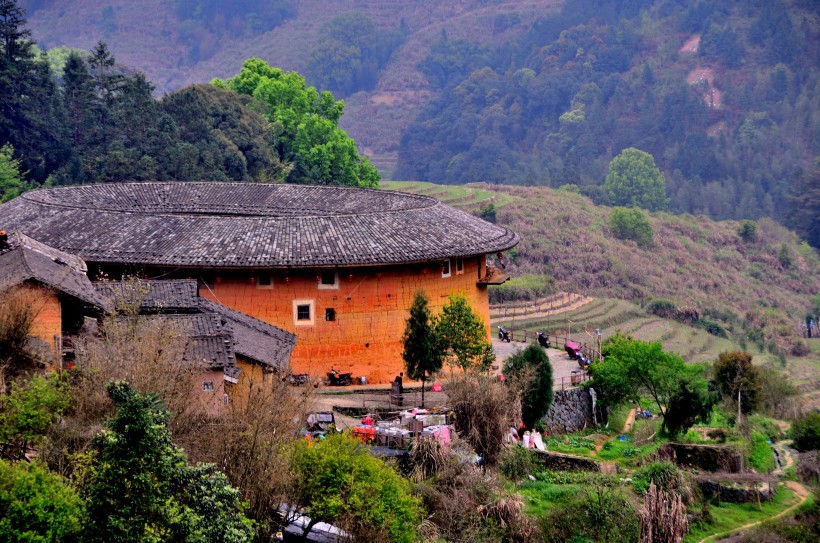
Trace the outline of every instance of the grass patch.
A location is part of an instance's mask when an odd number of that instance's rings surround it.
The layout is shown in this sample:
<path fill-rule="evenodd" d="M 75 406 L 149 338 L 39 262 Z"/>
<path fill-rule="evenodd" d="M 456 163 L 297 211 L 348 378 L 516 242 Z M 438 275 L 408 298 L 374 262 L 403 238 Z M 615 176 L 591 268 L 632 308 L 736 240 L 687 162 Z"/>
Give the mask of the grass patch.
<path fill-rule="evenodd" d="M 595 450 L 595 441 L 591 438 L 572 435 L 550 437 L 546 442 L 547 450 L 554 452 L 558 452 L 577 455 L 589 456 L 591 451 Z"/>
<path fill-rule="evenodd" d="M 768 473 L 776 468 L 776 462 L 770 445 L 768 444 L 766 436 L 758 432 L 752 432 L 752 441 L 748 458 L 748 464 L 757 471 L 763 473 Z"/>
<path fill-rule="evenodd" d="M 711 514 L 714 519 L 712 523 L 707 525 L 699 524 L 690 527 L 690 532 L 684 540 L 684 543 L 695 543 L 706 537 L 723 534 L 746 524 L 767 520 L 795 503 L 795 493 L 787 487 L 780 485 L 773 500 L 769 502 L 762 502 L 760 506 L 756 504 L 734 504 L 723 501 L 720 506 L 714 505 L 710 508 Z"/>
<path fill-rule="evenodd" d="M 630 410 L 630 406 L 623 404 L 609 412 L 607 427 L 615 432 L 620 432 L 623 428 Z"/>
<path fill-rule="evenodd" d="M 584 488 L 579 484 L 558 484 L 540 481 L 529 481 L 518 486 L 518 493 L 525 498 L 526 506 L 526 514 L 534 516 L 541 517 L 556 507 L 569 502 Z"/>

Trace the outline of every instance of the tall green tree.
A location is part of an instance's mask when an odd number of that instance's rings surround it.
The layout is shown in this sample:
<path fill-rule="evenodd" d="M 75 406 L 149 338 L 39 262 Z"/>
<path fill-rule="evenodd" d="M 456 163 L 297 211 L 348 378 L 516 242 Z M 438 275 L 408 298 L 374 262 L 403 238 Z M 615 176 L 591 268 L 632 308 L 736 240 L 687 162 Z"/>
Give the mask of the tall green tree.
<path fill-rule="evenodd" d="M 242 94 L 250 95 L 267 105 L 266 118 L 272 123 L 282 126 L 276 148 L 281 162 L 293 165 L 287 177 L 288 182 L 297 183 L 375 187 L 379 180 L 379 174 L 367 158 L 359 155 L 355 143 L 338 125 L 344 106 L 343 102 L 335 100 L 329 91 L 320 93 L 313 87 L 309 87 L 300 74 L 272 67 L 260 59 L 248 59 L 238 75 L 226 81 L 214 80 L 214 85 L 228 88 Z"/>
<path fill-rule="evenodd" d="M 788 197 L 791 211 L 786 218 L 786 224 L 792 228 L 812 246 L 820 250 L 820 155 L 814 158 L 813 168 L 794 182 Z"/>
<path fill-rule="evenodd" d="M 402 340 L 403 344 L 402 357 L 405 363 L 406 372 L 409 379 L 422 381 L 422 407 L 424 407 L 425 399 L 425 382 L 442 368 L 443 358 L 431 318 L 428 299 L 422 290 L 415 293 Z"/>
<path fill-rule="evenodd" d="M 87 522 L 84 534 L 86 542 L 153 542 L 166 541 L 195 542 L 212 541 L 235 543 L 252 541 L 254 533 L 253 523 L 243 515 L 238 491 L 228 484 L 227 477 L 210 465 L 188 466 L 185 453 L 173 444 L 168 426 L 168 413 L 155 396 L 137 393 L 128 382 L 111 382 L 106 389 L 117 409 L 116 415 L 93 440 L 86 459 L 85 473 L 80 485 L 81 494 L 87 502 Z"/>
<path fill-rule="evenodd" d="M 681 382 L 691 382 L 689 389 L 702 390 L 699 367 L 688 367 L 680 356 L 664 351 L 660 342 L 644 342 L 618 332 L 603 343 L 602 348 L 603 360 L 592 364 L 590 371 L 593 378 L 592 386 L 603 393 L 602 402 L 608 405 L 617 405 L 627 401 L 638 403 L 642 395 L 646 394 L 651 397 L 660 413 L 666 414 L 672 401 L 681 390 Z M 665 417 L 661 427 L 662 432 L 669 433 L 669 423 Z"/>
<path fill-rule="evenodd" d="M 533 344 L 522 350 L 517 352 L 505 360 L 503 368 L 503 375 L 509 379 L 514 379 L 519 376 L 525 376 L 528 382 L 522 396 L 522 419 L 527 428 L 533 428 L 536 422 L 545 416 L 548 412 L 553 399 L 553 375 L 550 361 L 545 351 L 541 346 Z"/>
<path fill-rule="evenodd" d="M 739 413 L 747 415 L 756 410 L 760 403 L 762 385 L 759 370 L 752 363 L 752 354 L 745 352 L 722 352 L 719 356 L 714 366 L 714 376 L 722 396 L 738 408 L 738 397 L 739 399 Z"/>
<path fill-rule="evenodd" d="M 495 359 L 493 350 L 483 320 L 474 312 L 467 299 L 463 294 L 454 294 L 449 296 L 449 300 L 442 310 L 434 319 L 434 325 L 439 344 L 450 364 L 465 371 L 471 369 L 487 370 Z"/>
<path fill-rule="evenodd" d="M 608 173 L 605 180 L 605 187 L 613 204 L 628 207 L 633 206 L 640 207 L 653 211 L 665 209 L 668 202 L 665 186 L 665 178 L 655 164 L 654 158 L 650 154 L 635 148 L 629 148 L 624 150 L 610 162 Z"/>
<path fill-rule="evenodd" d="M 30 188 L 28 183 L 24 179 L 21 170 L 21 163 L 20 159 L 14 158 L 14 148 L 8 143 L 0 147 L 0 203 L 8 201 L 18 196 Z"/>

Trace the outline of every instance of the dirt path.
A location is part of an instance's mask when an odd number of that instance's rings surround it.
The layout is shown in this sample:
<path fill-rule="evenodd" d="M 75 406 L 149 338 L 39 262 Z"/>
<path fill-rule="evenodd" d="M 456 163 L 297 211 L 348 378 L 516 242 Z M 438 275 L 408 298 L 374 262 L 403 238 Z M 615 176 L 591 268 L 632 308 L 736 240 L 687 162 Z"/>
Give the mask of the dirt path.
<path fill-rule="evenodd" d="M 803 504 L 807 499 L 809 495 L 808 489 L 800 483 L 793 481 L 788 481 L 784 484 L 792 489 L 797 497 L 799 498 L 797 502 L 786 509 L 777 514 L 762 520 L 737 527 L 721 533 L 711 535 L 702 539 L 697 543 L 705 543 L 729 535 L 739 532 L 744 531 L 767 522 L 780 518 L 791 512 Z"/>
<path fill-rule="evenodd" d="M 632 430 L 635 421 L 636 413 L 636 409 L 632 408 L 629 412 L 627 416 L 622 430 L 621 431 L 622 434 L 626 434 Z"/>

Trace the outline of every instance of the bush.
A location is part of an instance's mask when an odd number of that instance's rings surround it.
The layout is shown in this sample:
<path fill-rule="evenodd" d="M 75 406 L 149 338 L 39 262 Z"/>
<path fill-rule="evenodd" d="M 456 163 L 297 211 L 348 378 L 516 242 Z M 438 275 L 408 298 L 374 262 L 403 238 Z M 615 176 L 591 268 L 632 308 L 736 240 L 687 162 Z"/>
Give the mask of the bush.
<path fill-rule="evenodd" d="M 632 208 L 616 207 L 612 211 L 609 217 L 609 228 L 615 237 L 622 240 L 630 240 L 635 241 L 640 247 L 650 247 L 653 243 L 654 232 L 648 220 L 643 212 L 637 209 Z"/>
<path fill-rule="evenodd" d="M 696 324 L 699 327 L 703 329 L 708 333 L 717 337 L 726 338 L 728 337 L 727 333 L 723 326 L 715 322 L 704 319 L 699 319 Z"/>
<path fill-rule="evenodd" d="M 18 542 L 81 541 L 82 501 L 71 488 L 63 483 L 60 477 L 50 473 L 38 463 L 29 464 L 25 463 L 13 464 L 0 459 L 0 541 Z"/>
<path fill-rule="evenodd" d="M 522 420 L 527 428 L 533 428 L 535 423 L 547 414 L 553 399 L 553 376 L 551 362 L 541 345 L 533 344 L 523 350 L 512 355 L 504 362 L 503 373 L 512 385 L 518 381 L 520 389 Z"/>
<path fill-rule="evenodd" d="M 509 446 L 504 449 L 500 456 L 498 467 L 501 473 L 507 478 L 515 481 L 523 479 L 527 476 L 543 469 L 543 465 L 535 452 L 520 446 Z"/>
<path fill-rule="evenodd" d="M 585 541 L 590 539 L 600 543 L 618 543 L 626 541 L 637 541 L 640 534 L 640 519 L 634 507 L 624 493 L 611 487 L 599 484 L 593 484 L 585 487 L 577 498 L 569 503 L 551 510 L 541 521 L 542 534 L 547 542 Z"/>
<path fill-rule="evenodd" d="M 382 461 L 371 456 L 364 447 L 347 435 L 333 434 L 316 444 L 305 441 L 295 442 L 292 446 L 293 454 L 291 468 L 294 474 L 295 487 L 294 491 L 295 505 L 305 508 L 307 514 L 311 519 L 335 523 L 359 540 L 376 542 L 385 541 L 410 543 L 416 541 L 416 529 L 423 515 L 420 500 L 411 494 L 410 483 Z"/>
<path fill-rule="evenodd" d="M 820 411 L 815 410 L 795 420 L 792 424 L 791 431 L 795 449 L 802 452 L 820 449 Z"/>
<path fill-rule="evenodd" d="M 655 299 L 647 304 L 646 311 L 651 314 L 668 319 L 676 319 L 678 309 L 674 303 L 665 299 Z"/>
<path fill-rule="evenodd" d="M 746 220 L 741 222 L 737 230 L 738 236 L 746 243 L 751 243 L 757 240 L 757 226 L 756 222 L 750 220 Z"/>

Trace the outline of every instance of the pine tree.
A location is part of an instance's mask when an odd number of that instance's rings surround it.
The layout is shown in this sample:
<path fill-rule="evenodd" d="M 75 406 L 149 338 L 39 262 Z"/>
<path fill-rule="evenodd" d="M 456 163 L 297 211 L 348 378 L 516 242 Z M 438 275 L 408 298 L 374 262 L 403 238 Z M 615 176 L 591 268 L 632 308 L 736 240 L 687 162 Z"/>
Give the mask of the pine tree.
<path fill-rule="evenodd" d="M 424 407 L 424 384 L 430 377 L 441 369 L 443 360 L 431 319 L 431 314 L 428 306 L 429 302 L 424 292 L 420 291 L 415 294 L 413 304 L 410 310 L 410 316 L 407 320 L 403 340 L 404 348 L 402 354 L 409 379 L 422 381 L 422 407 Z"/>

